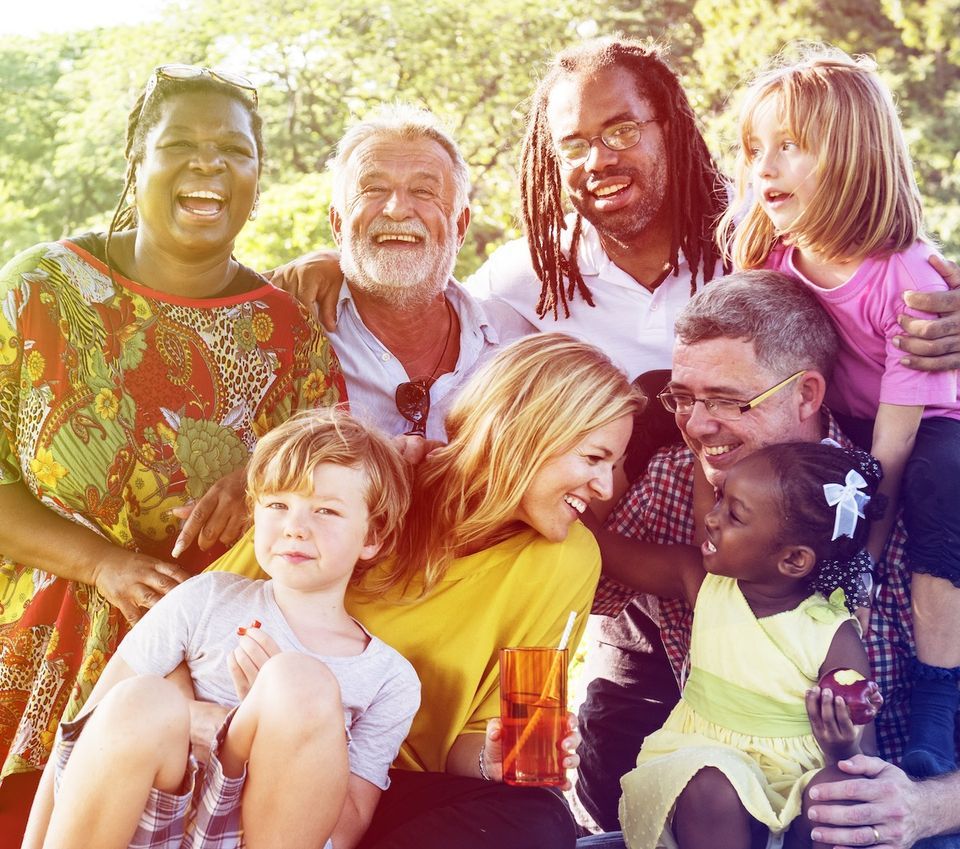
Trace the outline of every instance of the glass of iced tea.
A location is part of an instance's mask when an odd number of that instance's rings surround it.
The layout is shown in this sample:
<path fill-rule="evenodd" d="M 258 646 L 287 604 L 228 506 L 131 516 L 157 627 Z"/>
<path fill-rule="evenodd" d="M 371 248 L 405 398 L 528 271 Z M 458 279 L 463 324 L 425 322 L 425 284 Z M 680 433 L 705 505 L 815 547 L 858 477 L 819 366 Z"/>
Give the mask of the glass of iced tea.
<path fill-rule="evenodd" d="M 503 767 L 503 779 L 507 784 L 525 786 L 562 786 L 566 776 L 562 764 L 564 753 L 559 746 L 566 733 L 567 674 L 568 649 L 546 648 L 506 648 L 500 650 L 500 679 Z"/>

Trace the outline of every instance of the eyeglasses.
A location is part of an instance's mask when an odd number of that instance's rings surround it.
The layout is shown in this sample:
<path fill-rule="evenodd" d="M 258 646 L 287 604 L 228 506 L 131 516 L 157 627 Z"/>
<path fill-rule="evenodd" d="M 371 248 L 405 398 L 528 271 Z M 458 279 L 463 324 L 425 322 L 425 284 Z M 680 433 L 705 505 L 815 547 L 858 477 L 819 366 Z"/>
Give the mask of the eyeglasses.
<path fill-rule="evenodd" d="M 406 382 L 397 385 L 395 395 L 395 402 L 398 412 L 413 426 L 403 435 L 409 435 L 425 437 L 427 420 L 430 409 L 429 381 L 422 379 Z"/>
<path fill-rule="evenodd" d="M 176 81 L 190 80 L 208 77 L 248 92 L 251 96 L 254 108 L 258 108 L 258 91 L 252 82 L 239 74 L 210 68 L 183 64 L 165 64 L 155 68 L 147 84 L 143 102 L 144 106 L 161 78 Z"/>
<path fill-rule="evenodd" d="M 720 398 L 699 398 L 686 393 L 673 392 L 668 388 L 659 393 L 657 397 L 669 412 L 681 415 L 691 415 L 696 402 L 701 402 L 709 414 L 719 419 L 738 420 L 743 414 L 757 406 L 806 373 L 805 369 L 793 374 L 746 402 Z"/>
<path fill-rule="evenodd" d="M 643 128 L 647 124 L 660 122 L 657 117 L 641 121 L 624 121 L 613 124 L 604 129 L 600 135 L 589 138 L 579 137 L 567 138 L 555 143 L 557 154 L 566 166 L 573 168 L 583 164 L 588 158 L 594 142 L 599 139 L 609 150 L 622 151 L 634 147 L 641 141 Z"/>

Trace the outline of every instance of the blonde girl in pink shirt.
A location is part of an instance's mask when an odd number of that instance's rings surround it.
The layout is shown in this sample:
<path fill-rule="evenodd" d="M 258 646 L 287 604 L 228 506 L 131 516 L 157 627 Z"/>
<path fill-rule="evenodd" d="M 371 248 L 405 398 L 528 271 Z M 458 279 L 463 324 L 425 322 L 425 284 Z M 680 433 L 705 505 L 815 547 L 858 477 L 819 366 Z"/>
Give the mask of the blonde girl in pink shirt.
<path fill-rule="evenodd" d="M 894 101 L 871 60 L 821 46 L 808 49 L 796 63 L 780 63 L 759 75 L 746 92 L 740 113 L 737 195 L 721 226 L 727 258 L 740 268 L 771 267 L 796 275 L 816 293 L 837 327 L 843 343 L 826 400 L 851 429 L 873 422 L 871 449 L 886 473 L 880 491 L 894 502 L 902 495 L 912 576 L 912 607 L 916 644 L 909 738 L 902 765 L 918 778 L 957 769 L 954 739 L 960 669 L 960 420 L 956 372 L 927 373 L 906 369 L 897 342 L 900 313 L 917 314 L 903 304 L 904 291 L 946 289 L 945 283 L 927 261 L 933 251 L 924 238 L 920 197 Z M 898 511 L 891 509 L 886 522 L 875 522 L 866 549 L 878 561 Z"/>

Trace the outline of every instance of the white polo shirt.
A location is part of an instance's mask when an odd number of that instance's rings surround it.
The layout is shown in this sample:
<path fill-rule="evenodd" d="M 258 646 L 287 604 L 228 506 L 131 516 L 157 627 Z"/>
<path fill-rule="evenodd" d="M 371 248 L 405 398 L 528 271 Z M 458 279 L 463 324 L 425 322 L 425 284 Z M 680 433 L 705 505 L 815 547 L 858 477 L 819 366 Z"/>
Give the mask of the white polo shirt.
<path fill-rule="evenodd" d="M 540 319 L 535 313 L 541 285 L 533 269 L 525 239 L 512 241 L 496 250 L 487 261 L 466 283 L 471 293 L 478 298 L 505 302 L 541 332 L 558 331 L 568 333 L 600 348 L 633 379 L 652 369 L 670 369 L 676 317 L 691 297 L 691 270 L 682 254 L 678 276 L 669 276 L 652 293 L 615 264 L 602 249 L 598 232 L 584 219 L 578 253 L 580 271 L 595 303 L 593 308 L 578 296 L 569 305 L 571 316 L 554 319 L 552 312 Z M 568 228 L 564 235 L 568 244 L 574 218 L 568 215 Z M 702 284 L 702 273 L 698 280 L 698 289 Z"/>
<path fill-rule="evenodd" d="M 348 287 L 344 281 L 339 295 L 336 330 L 327 333 L 339 359 L 346 384 L 351 413 L 391 435 L 400 435 L 412 426 L 397 410 L 395 402 L 396 386 L 410 379 L 399 361 L 362 322 Z M 455 370 L 440 376 L 430 388 L 431 406 L 427 420 L 426 437 L 446 441 L 444 420 L 458 389 L 499 347 L 536 330 L 533 326 L 502 301 L 479 302 L 458 282 L 451 278 L 445 291 L 446 297 L 456 312 L 460 323 L 460 353 Z"/>

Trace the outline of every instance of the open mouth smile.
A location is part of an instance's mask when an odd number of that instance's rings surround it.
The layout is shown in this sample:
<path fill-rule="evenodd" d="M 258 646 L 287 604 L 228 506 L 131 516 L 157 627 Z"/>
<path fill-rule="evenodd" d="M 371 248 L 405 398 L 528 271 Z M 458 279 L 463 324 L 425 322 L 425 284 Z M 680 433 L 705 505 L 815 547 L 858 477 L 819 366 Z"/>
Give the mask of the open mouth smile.
<path fill-rule="evenodd" d="M 711 457 L 721 456 L 734 450 L 739 446 L 732 444 L 722 445 L 714 446 L 702 445 L 703 453 Z"/>
<path fill-rule="evenodd" d="M 218 193 L 212 191 L 200 190 L 178 194 L 178 201 L 181 207 L 191 214 L 201 216 L 215 216 L 222 211 L 226 203 L 226 199 Z"/>
<path fill-rule="evenodd" d="M 578 497 L 568 494 L 563 497 L 564 502 L 574 509 L 579 514 L 583 514 L 587 507 L 587 503 Z"/>
<path fill-rule="evenodd" d="M 619 181 L 598 186 L 590 190 L 593 195 L 600 199 L 610 197 L 619 193 L 626 189 L 631 185 L 630 181 Z"/>
<path fill-rule="evenodd" d="M 391 233 L 374 235 L 373 240 L 377 245 L 398 242 L 405 243 L 418 244 L 422 241 L 422 237 L 413 234 Z"/>

